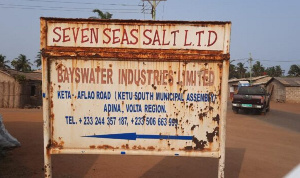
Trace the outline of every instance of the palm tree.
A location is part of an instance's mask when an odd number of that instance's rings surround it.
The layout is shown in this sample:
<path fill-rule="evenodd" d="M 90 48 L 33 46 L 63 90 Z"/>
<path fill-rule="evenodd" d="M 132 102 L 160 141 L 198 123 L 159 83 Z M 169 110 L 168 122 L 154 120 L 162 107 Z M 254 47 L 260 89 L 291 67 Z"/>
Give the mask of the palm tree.
<path fill-rule="evenodd" d="M 33 62 L 36 63 L 36 66 L 39 67 L 41 66 L 41 51 L 39 51 L 36 57 L 36 60 Z"/>
<path fill-rule="evenodd" d="M 98 14 L 98 17 L 90 17 L 93 18 L 107 19 L 111 19 L 113 15 L 114 14 L 111 14 L 108 12 L 103 13 L 102 11 L 98 9 L 94 9 L 93 12 Z"/>
<path fill-rule="evenodd" d="M 241 78 L 245 77 L 245 74 L 247 70 L 245 69 L 248 67 L 244 67 L 244 63 L 239 62 L 238 64 L 237 62 L 237 69 L 236 67 L 238 74 L 239 78 Z"/>
<path fill-rule="evenodd" d="M 0 55 L 0 68 L 6 69 L 4 68 L 11 68 L 6 64 L 10 61 L 4 59 L 7 57 L 1 54 Z"/>
<path fill-rule="evenodd" d="M 265 71 L 266 72 L 268 76 L 273 77 L 279 77 L 277 76 L 276 75 L 276 70 L 274 66 L 270 67 L 267 67 Z"/>
<path fill-rule="evenodd" d="M 263 75 L 263 74 L 265 70 L 265 69 L 260 62 L 261 61 L 256 61 L 256 62 L 253 66 L 252 70 L 253 74 L 253 76 L 259 76 Z"/>
<path fill-rule="evenodd" d="M 234 78 L 236 75 L 236 66 L 234 64 L 230 64 L 229 69 L 229 79 Z"/>
<path fill-rule="evenodd" d="M 300 76 L 300 65 L 293 64 L 292 66 L 291 64 L 289 71 L 288 72 L 289 76 L 298 77 Z"/>
<path fill-rule="evenodd" d="M 229 72 L 229 79 L 234 78 L 238 78 L 237 67 L 233 64 L 231 63 L 235 61 L 236 60 L 232 60 L 230 61 Z"/>
<path fill-rule="evenodd" d="M 277 77 L 281 77 L 283 74 L 283 70 L 282 72 L 281 66 L 277 66 L 279 65 L 275 66 L 275 76 Z"/>
<path fill-rule="evenodd" d="M 280 66 L 275 66 L 275 67 L 273 66 L 271 67 L 267 67 L 265 70 L 266 74 L 271 77 L 280 77 L 284 74 L 282 74 L 282 70 Z"/>
<path fill-rule="evenodd" d="M 31 71 L 31 66 L 33 64 L 28 61 L 31 59 L 27 59 L 27 57 L 25 55 L 21 54 L 11 62 L 11 64 L 16 70 L 25 72 L 27 71 Z"/>

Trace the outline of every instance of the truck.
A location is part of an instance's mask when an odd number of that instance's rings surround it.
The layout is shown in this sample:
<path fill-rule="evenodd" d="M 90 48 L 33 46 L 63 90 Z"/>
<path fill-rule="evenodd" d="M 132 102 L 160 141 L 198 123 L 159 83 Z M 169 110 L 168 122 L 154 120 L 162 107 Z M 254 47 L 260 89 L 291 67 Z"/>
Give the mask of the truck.
<path fill-rule="evenodd" d="M 257 113 L 261 113 L 266 114 L 270 109 L 270 97 L 271 95 L 266 91 L 264 87 L 260 86 L 241 86 L 238 90 L 237 94 L 234 94 L 233 97 L 232 104 L 232 108 L 233 112 L 237 114 L 239 110 L 243 110 L 247 111 L 251 110 L 252 111 L 256 111 Z"/>

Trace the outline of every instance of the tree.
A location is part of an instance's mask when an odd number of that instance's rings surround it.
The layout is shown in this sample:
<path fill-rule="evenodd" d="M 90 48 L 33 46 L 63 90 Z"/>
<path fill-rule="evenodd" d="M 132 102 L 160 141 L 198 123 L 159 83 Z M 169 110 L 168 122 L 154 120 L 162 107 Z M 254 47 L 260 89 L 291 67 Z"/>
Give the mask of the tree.
<path fill-rule="evenodd" d="M 275 66 L 275 67 L 273 66 L 271 67 L 267 67 L 265 70 L 266 74 L 271 77 L 281 77 L 282 75 L 282 70 L 280 66 Z"/>
<path fill-rule="evenodd" d="M 234 64 L 230 64 L 229 69 L 229 79 L 233 78 L 237 78 L 238 77 L 237 72 L 236 66 Z"/>
<path fill-rule="evenodd" d="M 28 61 L 31 59 L 27 59 L 27 57 L 25 55 L 21 54 L 11 62 L 11 64 L 15 69 L 16 70 L 25 72 L 27 71 L 31 71 L 31 65 L 33 64 Z"/>
<path fill-rule="evenodd" d="M 111 19 L 113 15 L 114 14 L 111 14 L 108 12 L 103 13 L 102 11 L 98 9 L 94 9 L 93 12 L 96 13 L 97 13 L 98 17 L 90 17 L 93 18 L 107 19 Z"/>
<path fill-rule="evenodd" d="M 293 64 L 292 66 L 291 64 L 289 71 L 288 72 L 289 76 L 298 77 L 300 76 L 300 65 Z"/>
<path fill-rule="evenodd" d="M 229 79 L 234 78 L 238 78 L 239 77 L 237 71 L 237 67 L 233 64 L 231 63 L 235 61 L 236 60 L 232 60 L 230 61 L 229 72 Z"/>
<path fill-rule="evenodd" d="M 4 68 L 11 68 L 6 64 L 10 62 L 9 61 L 4 59 L 7 57 L 1 54 L 0 55 L 0 68 L 6 69 Z"/>
<path fill-rule="evenodd" d="M 260 76 L 264 74 L 265 69 L 260 62 L 261 61 L 255 61 L 257 62 L 253 65 L 252 70 L 254 78 L 256 76 Z"/>
<path fill-rule="evenodd" d="M 275 77 L 281 77 L 283 74 L 281 67 L 282 66 L 275 66 Z"/>
<path fill-rule="evenodd" d="M 33 62 L 36 63 L 36 66 L 39 67 L 41 66 L 41 52 L 40 50 L 35 58 L 37 59 Z"/>
<path fill-rule="evenodd" d="M 273 77 L 275 77 L 276 73 L 275 67 L 273 66 L 271 67 L 267 67 L 265 71 L 266 72 L 268 76 Z M 276 75 L 276 77 L 277 77 L 277 76 Z"/>
<path fill-rule="evenodd" d="M 246 70 L 247 72 L 247 67 L 244 67 L 244 63 L 239 62 L 238 64 L 237 62 L 237 67 L 236 67 L 238 78 L 244 78 L 245 76 Z"/>

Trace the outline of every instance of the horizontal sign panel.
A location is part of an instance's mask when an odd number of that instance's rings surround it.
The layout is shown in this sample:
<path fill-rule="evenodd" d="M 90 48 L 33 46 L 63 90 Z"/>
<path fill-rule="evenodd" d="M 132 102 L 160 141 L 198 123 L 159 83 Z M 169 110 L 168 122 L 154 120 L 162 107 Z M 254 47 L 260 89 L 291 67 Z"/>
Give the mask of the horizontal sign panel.
<path fill-rule="evenodd" d="M 220 106 L 222 62 L 181 62 L 121 61 L 98 59 L 81 60 L 77 59 L 50 59 L 50 87 L 52 127 L 52 140 L 54 148 L 65 149 L 94 149 L 121 152 L 127 150 L 184 152 L 180 155 L 199 154 L 206 152 L 218 152 L 220 148 L 219 136 Z"/>
<path fill-rule="evenodd" d="M 163 49 L 181 49 L 204 50 L 212 50 L 223 51 L 229 42 L 229 32 L 226 30 L 225 23 L 221 24 L 161 24 L 148 24 L 139 22 L 135 23 L 122 24 L 115 22 L 90 22 L 82 23 L 69 21 L 71 22 L 47 22 L 47 46 L 74 47 L 93 47 L 100 48 L 104 47 L 123 48 Z"/>
<path fill-rule="evenodd" d="M 70 19 L 48 18 L 41 17 L 41 43 L 43 75 L 44 139 L 45 177 L 51 176 L 51 154 L 114 154 L 212 157 L 219 158 L 219 177 L 224 177 L 225 149 L 225 133 L 227 102 L 227 87 L 229 63 L 230 30 L 231 22 L 154 21 L 127 20 Z"/>

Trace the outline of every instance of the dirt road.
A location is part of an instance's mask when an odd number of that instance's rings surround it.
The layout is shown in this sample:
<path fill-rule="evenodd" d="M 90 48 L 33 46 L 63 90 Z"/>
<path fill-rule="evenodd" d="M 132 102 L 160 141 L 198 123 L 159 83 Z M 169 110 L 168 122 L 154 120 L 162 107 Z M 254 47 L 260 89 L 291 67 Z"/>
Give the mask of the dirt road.
<path fill-rule="evenodd" d="M 300 162 L 300 104 L 293 104 L 271 103 L 271 110 L 266 116 L 242 113 L 240 114 L 235 114 L 228 107 L 227 122 L 226 159 L 225 177 L 229 178 L 245 177 L 249 178 L 258 177 L 282 177 L 285 175 Z M 53 173 L 53 177 L 217 177 L 218 159 L 206 158 L 172 157 L 150 156 L 125 156 L 95 155 L 52 155 Z M 34 109 L 0 109 L 0 113 L 3 115 L 4 123 L 9 132 L 21 142 L 22 147 L 9 152 L 5 157 L 0 157 L 0 177 L 43 177 L 43 145 L 42 110 Z"/>

